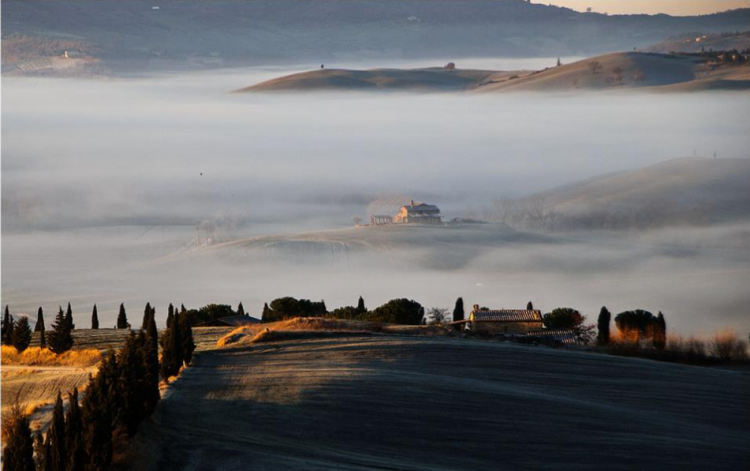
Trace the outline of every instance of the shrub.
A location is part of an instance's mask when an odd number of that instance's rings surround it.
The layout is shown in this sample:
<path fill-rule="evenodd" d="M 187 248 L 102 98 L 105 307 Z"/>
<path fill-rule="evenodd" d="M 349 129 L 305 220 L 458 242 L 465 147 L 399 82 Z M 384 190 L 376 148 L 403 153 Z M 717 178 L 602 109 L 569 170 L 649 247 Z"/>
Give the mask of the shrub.
<path fill-rule="evenodd" d="M 422 324 L 424 317 L 424 309 L 421 304 L 413 300 L 404 298 L 392 300 L 369 313 L 363 319 L 373 322 L 378 322 L 399 324 L 412 325 L 417 325 Z"/>
<path fill-rule="evenodd" d="M 581 325 L 585 319 L 585 317 L 581 315 L 579 311 L 571 308 L 558 308 L 543 316 L 544 325 L 550 329 L 572 329 Z"/>
<path fill-rule="evenodd" d="M 748 345 L 744 340 L 740 339 L 736 332 L 728 328 L 715 333 L 709 344 L 709 348 L 712 355 L 718 359 L 725 362 L 734 361 L 748 361 Z"/>

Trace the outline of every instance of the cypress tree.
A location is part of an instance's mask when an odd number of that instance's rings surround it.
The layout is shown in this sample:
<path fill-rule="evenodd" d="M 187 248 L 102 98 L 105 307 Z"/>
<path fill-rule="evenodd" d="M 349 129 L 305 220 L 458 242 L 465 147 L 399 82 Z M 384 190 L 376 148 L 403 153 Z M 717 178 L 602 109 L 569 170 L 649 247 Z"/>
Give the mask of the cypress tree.
<path fill-rule="evenodd" d="M 34 457 L 35 469 L 38 471 L 46 471 L 45 458 L 46 451 L 44 439 L 43 435 L 41 430 L 37 430 L 34 436 Z"/>
<path fill-rule="evenodd" d="M 356 308 L 356 312 L 360 314 L 363 314 L 367 312 L 367 311 L 364 300 L 362 296 L 359 296 L 358 303 Z"/>
<path fill-rule="evenodd" d="M 91 325 L 91 329 L 95 330 L 99 329 L 99 324 L 98 313 L 96 304 L 94 304 L 92 312 Z"/>
<path fill-rule="evenodd" d="M 527 304 L 526 309 L 527 310 L 532 310 L 534 309 L 533 304 L 530 300 Z"/>
<path fill-rule="evenodd" d="M 117 329 L 125 329 L 130 328 L 130 324 L 128 322 L 126 312 L 124 305 L 124 303 L 121 303 L 117 320 Z"/>
<path fill-rule="evenodd" d="M 465 315 L 464 308 L 464 303 L 462 297 L 457 298 L 453 312 L 453 321 L 460 321 L 464 320 Z"/>
<path fill-rule="evenodd" d="M 51 433 L 47 432 L 45 440 L 43 454 L 44 466 L 43 471 L 52 471 L 52 454 L 51 437 Z"/>
<path fill-rule="evenodd" d="M 30 428 L 28 417 L 24 414 L 17 400 L 11 408 L 8 415 L 4 414 L 3 421 L 3 435 L 7 437 L 6 444 L 2 454 L 2 463 L 4 471 L 35 471 L 34 452 L 34 442 Z"/>
<path fill-rule="evenodd" d="M 65 319 L 68 324 L 71 331 L 75 329 L 75 325 L 73 322 L 72 312 L 71 305 L 72 304 L 68 303 L 66 313 Z"/>
<path fill-rule="evenodd" d="M 264 303 L 264 305 L 262 313 L 262 319 L 261 317 L 262 322 L 268 322 L 272 321 L 272 313 L 267 303 Z"/>
<path fill-rule="evenodd" d="M 602 307 L 599 314 L 598 319 L 597 326 L 598 330 L 597 341 L 599 345 L 608 345 L 610 342 L 610 328 L 611 314 L 606 307 Z"/>
<path fill-rule="evenodd" d="M 192 362 L 193 353 L 196 347 L 194 341 L 192 329 L 187 314 L 183 312 L 176 316 L 180 330 L 181 350 L 181 357 L 185 364 L 188 365 Z"/>
<path fill-rule="evenodd" d="M 158 332 L 155 320 L 155 315 L 151 315 L 148 327 L 147 325 L 144 357 L 146 373 L 145 412 L 146 416 L 150 416 L 153 412 L 160 398 L 159 385 L 159 373 L 160 375 L 158 352 Z"/>
<path fill-rule="evenodd" d="M 174 376 L 176 373 L 174 369 L 175 346 L 173 342 L 172 329 L 174 318 L 174 309 L 171 303 L 168 308 L 167 327 L 161 338 L 162 356 L 161 355 L 160 371 L 162 378 L 166 381 L 170 376 Z"/>
<path fill-rule="evenodd" d="M 54 323 L 52 326 L 52 330 L 47 337 L 48 348 L 57 354 L 61 354 L 71 349 L 73 345 L 73 340 L 70 329 L 70 325 L 66 320 L 65 316 L 61 307 L 60 307 Z"/>
<path fill-rule="evenodd" d="M 85 450 L 83 440 L 83 426 L 80 406 L 78 400 L 78 391 L 75 387 L 69 395 L 69 409 L 66 415 L 66 449 L 68 453 L 68 462 L 67 471 L 84 471 L 86 463 Z"/>
<path fill-rule="evenodd" d="M 150 319 L 152 315 L 152 308 L 150 304 L 151 303 L 147 303 L 144 310 L 144 314 L 141 327 L 141 330 L 147 330 L 150 322 Z"/>
<path fill-rule="evenodd" d="M 12 334 L 12 344 L 19 353 L 27 349 L 31 341 L 32 333 L 27 317 L 21 317 L 14 328 Z"/>
<path fill-rule="evenodd" d="M 138 425 L 145 416 L 146 394 L 146 379 L 145 360 L 143 356 L 145 349 L 145 337 L 142 331 L 137 334 L 131 331 L 120 353 L 118 361 L 118 369 L 119 377 L 117 378 L 119 395 L 118 406 L 115 417 L 116 428 L 122 427 L 128 437 L 132 437 L 137 430 Z"/>
<path fill-rule="evenodd" d="M 52 424 L 49 430 L 51 446 L 51 460 L 50 467 L 52 471 L 66 471 L 68 460 L 66 445 L 65 421 L 63 409 L 62 395 L 58 392 L 56 401 L 53 412 Z"/>
<path fill-rule="evenodd" d="M 35 327 L 35 332 L 40 332 L 40 348 L 46 348 L 46 330 L 44 320 L 42 307 L 39 307 L 38 312 L 38 318 Z"/>
<path fill-rule="evenodd" d="M 6 304 L 4 317 L 2 323 L 2 344 L 6 345 L 10 345 L 12 342 L 12 334 L 14 326 L 14 320 L 10 314 L 8 306 Z"/>
<path fill-rule="evenodd" d="M 83 434 L 85 447 L 90 470 L 107 470 L 112 460 L 112 433 L 111 404 L 107 395 L 109 376 L 108 369 L 112 370 L 109 365 L 115 353 L 110 350 L 111 357 L 103 359 L 97 378 L 90 378 L 82 406 L 82 414 L 84 426 Z"/>
<path fill-rule="evenodd" d="M 39 307 L 38 312 L 38 317 L 35 325 L 34 332 L 44 331 L 45 327 L 43 311 L 42 307 Z"/>
<path fill-rule="evenodd" d="M 663 314 L 660 310 L 655 321 L 653 340 L 653 344 L 656 349 L 661 350 L 665 349 L 666 343 L 666 324 L 665 319 Z"/>
<path fill-rule="evenodd" d="M 237 314 L 241 316 L 245 316 L 246 314 L 242 302 L 240 302 L 238 306 L 237 313 Z"/>

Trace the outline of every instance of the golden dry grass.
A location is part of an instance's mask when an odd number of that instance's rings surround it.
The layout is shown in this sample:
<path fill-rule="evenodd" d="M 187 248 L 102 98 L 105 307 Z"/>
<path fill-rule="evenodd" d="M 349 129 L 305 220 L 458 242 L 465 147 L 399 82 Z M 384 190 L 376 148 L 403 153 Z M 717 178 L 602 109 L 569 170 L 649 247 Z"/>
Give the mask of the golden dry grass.
<path fill-rule="evenodd" d="M 243 343 L 253 343 L 291 338 L 288 332 L 348 332 L 353 333 L 380 332 L 382 328 L 381 324 L 377 323 L 354 320 L 331 319 L 327 318 L 316 317 L 314 318 L 294 318 L 271 323 L 243 326 L 233 330 L 218 340 L 217 346 L 221 347 Z"/>
<path fill-rule="evenodd" d="M 726 328 L 715 332 L 711 335 L 690 335 L 686 336 L 675 334 L 667 334 L 666 345 L 663 351 L 654 351 L 652 341 L 648 339 L 640 339 L 637 331 L 627 332 L 618 331 L 612 335 L 609 351 L 618 355 L 633 356 L 639 356 L 670 361 L 701 364 L 708 363 L 746 362 L 750 360 L 750 350 L 747 340 L 740 337 L 736 331 L 730 328 Z"/>
<path fill-rule="evenodd" d="M 101 359 L 101 352 L 97 349 L 71 350 L 59 355 L 54 353 L 48 349 L 42 349 L 38 347 L 31 347 L 20 353 L 12 346 L 3 345 L 1 361 L 2 365 L 15 366 L 25 365 L 32 366 L 59 366 L 88 367 L 97 365 Z"/>

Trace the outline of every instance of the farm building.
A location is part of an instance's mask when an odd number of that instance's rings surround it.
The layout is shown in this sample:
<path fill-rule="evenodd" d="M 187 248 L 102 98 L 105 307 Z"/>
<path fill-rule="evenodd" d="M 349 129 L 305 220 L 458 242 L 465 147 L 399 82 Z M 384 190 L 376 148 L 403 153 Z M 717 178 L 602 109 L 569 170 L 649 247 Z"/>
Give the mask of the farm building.
<path fill-rule="evenodd" d="M 493 335 L 502 334 L 510 335 L 521 334 L 525 334 L 536 331 L 541 331 L 544 327 L 541 312 L 538 310 L 518 310 L 506 309 L 496 310 L 480 309 L 479 305 L 475 305 L 467 320 L 455 322 L 452 324 L 467 327 L 473 332 Z"/>
<path fill-rule="evenodd" d="M 437 206 L 423 203 L 417 203 L 413 200 L 411 200 L 410 204 L 402 206 L 400 211 L 397 215 L 393 217 L 393 223 L 397 224 L 401 223 L 438 224 L 442 224 L 442 218 L 440 210 Z"/>

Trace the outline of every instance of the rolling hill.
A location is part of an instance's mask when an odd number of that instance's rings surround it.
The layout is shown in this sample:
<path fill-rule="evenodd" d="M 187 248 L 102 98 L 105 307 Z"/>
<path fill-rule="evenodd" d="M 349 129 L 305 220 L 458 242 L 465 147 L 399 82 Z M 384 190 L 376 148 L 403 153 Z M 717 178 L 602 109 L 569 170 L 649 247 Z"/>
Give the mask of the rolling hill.
<path fill-rule="evenodd" d="M 78 50 L 87 60 L 78 71 L 112 75 L 273 64 L 319 64 L 323 62 L 433 58 L 442 62 L 468 57 L 513 57 L 591 55 L 648 46 L 688 31 L 718 32 L 744 30 L 750 22 L 750 9 L 692 17 L 587 14 L 564 8 L 517 0 L 402 0 L 364 0 L 350 1 L 328 0 L 194 0 L 126 0 L 7 0 L 3 2 L 2 28 L 3 42 L 3 73 L 30 75 L 74 74 L 49 61 L 67 50 Z"/>
<path fill-rule="evenodd" d="M 663 91 L 739 90 L 750 90 L 750 63 L 713 65 L 705 58 L 693 56 L 635 52 L 608 54 L 516 77 L 512 76 L 489 80 L 474 90 L 478 93 L 487 93 L 505 91 L 557 91 L 645 89 Z"/>
<path fill-rule="evenodd" d="M 237 92 L 303 91 L 338 91 L 342 90 L 357 91 L 387 90 L 418 91 L 463 91 L 475 87 L 492 76 L 497 76 L 498 72 L 475 70 L 448 70 L 444 68 L 428 68 L 407 70 L 393 69 L 352 70 L 332 69 L 324 69 L 285 76 L 242 89 Z"/>
<path fill-rule="evenodd" d="M 418 69 L 318 70 L 280 77 L 238 90 L 244 92 L 295 91 L 299 92 L 322 91 L 371 91 L 396 90 L 488 93 L 507 92 L 542 92 L 640 90 L 663 91 L 750 90 L 750 62 L 738 64 L 711 62 L 709 58 L 688 55 L 633 52 L 608 54 L 538 71 L 507 71 L 501 72 L 437 68 Z"/>
<path fill-rule="evenodd" d="M 750 412 L 746 396 L 750 377 L 742 372 L 693 367 L 587 353 L 467 340 L 376 335 L 303 339 L 267 343 L 251 347 L 217 349 L 200 353 L 160 404 L 154 417 L 141 426 L 133 444 L 129 470 L 219 469 L 310 470 L 357 470 L 596 469 L 627 470 L 746 469 L 750 463 L 746 447 L 750 434 L 745 418 Z"/>
<path fill-rule="evenodd" d="M 683 158 L 669 161 L 645 168 L 595 178 L 536 195 L 529 199 L 543 200 L 545 206 L 553 209 L 572 226 L 609 225 L 613 228 L 642 223 L 663 225 L 678 224 L 703 224 L 746 221 L 750 213 L 750 159 L 727 159 Z"/>

